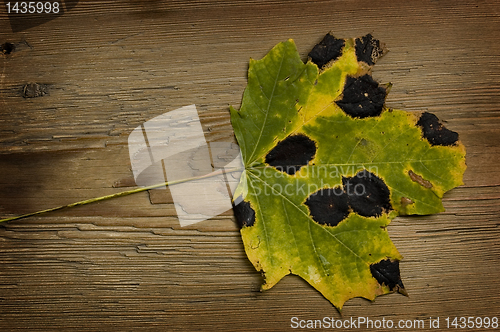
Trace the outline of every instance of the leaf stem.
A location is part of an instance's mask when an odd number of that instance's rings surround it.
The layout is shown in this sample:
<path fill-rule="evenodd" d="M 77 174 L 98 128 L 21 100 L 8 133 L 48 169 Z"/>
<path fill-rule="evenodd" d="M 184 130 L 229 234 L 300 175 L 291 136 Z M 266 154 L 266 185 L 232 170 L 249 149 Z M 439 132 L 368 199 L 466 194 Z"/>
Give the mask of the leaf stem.
<path fill-rule="evenodd" d="M 78 206 L 85 205 L 110 199 L 120 197 L 126 196 L 137 193 L 159 188 L 165 186 L 169 186 L 186 182 L 208 178 L 228 173 L 232 173 L 241 171 L 245 168 L 234 168 L 227 170 L 221 168 L 214 172 L 201 176 L 172 181 L 169 181 L 148 186 L 134 189 L 114 194 L 98 197 L 76 202 L 69 204 L 47 209 L 12 217 L 1 219 L 0 223 L 10 221 L 17 220 L 54 211 L 61 210 L 66 208 L 70 208 Z"/>

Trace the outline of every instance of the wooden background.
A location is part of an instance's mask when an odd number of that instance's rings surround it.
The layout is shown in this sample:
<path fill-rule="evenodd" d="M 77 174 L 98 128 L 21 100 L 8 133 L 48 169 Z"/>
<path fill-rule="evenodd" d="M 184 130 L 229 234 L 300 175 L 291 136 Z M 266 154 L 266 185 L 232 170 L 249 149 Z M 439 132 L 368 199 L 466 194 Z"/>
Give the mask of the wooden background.
<path fill-rule="evenodd" d="M 234 141 L 228 106 L 239 106 L 246 80 L 249 57 L 260 59 L 279 41 L 294 38 L 302 58 L 331 29 L 337 37 L 355 37 L 370 33 L 385 42 L 390 52 L 376 64 L 373 75 L 377 81 L 394 83 L 386 104 L 391 107 L 413 111 L 428 110 L 446 122 L 448 128 L 458 132 L 468 151 L 464 185 L 447 193 L 443 201 L 447 211 L 438 215 L 396 218 L 388 228 L 392 239 L 405 258 L 401 263 L 402 278 L 410 296 L 392 294 L 378 298 L 373 303 L 359 298 L 345 303 L 342 318 L 365 316 L 374 319 L 425 319 L 439 317 L 443 328 L 445 317 L 465 316 L 500 317 L 500 217 L 500 157 L 500 3 L 496 1 L 260 1 L 80 1 L 76 7 L 53 21 L 13 34 L 4 6 L 0 11 L 0 43 L 10 42 L 17 47 L 11 54 L 0 54 L 0 217 L 7 217 L 130 189 L 113 187 L 114 183 L 132 178 L 126 137 L 137 126 L 151 118 L 184 105 L 197 104 L 207 141 Z M 138 329 L 156 331 L 287 331 L 294 316 L 304 319 L 341 318 L 335 308 L 310 286 L 296 276 L 287 276 L 270 291 L 258 292 L 262 279 L 248 261 L 231 211 L 190 227 L 180 228 L 172 203 L 152 205 L 147 192 L 0 225 L 0 331 L 23 330 L 122 331 Z M 36 98 L 22 98 L 22 86 L 30 82 L 47 85 L 48 95 Z"/>

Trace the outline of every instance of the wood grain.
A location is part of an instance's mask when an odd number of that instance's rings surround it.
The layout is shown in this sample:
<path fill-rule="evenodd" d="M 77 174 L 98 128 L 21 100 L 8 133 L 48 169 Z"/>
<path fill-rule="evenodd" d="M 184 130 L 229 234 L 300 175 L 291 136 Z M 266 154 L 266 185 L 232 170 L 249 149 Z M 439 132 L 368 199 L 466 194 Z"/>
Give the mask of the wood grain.
<path fill-rule="evenodd" d="M 267 292 L 258 292 L 262 279 L 247 260 L 231 210 L 206 222 L 183 228 L 179 226 L 172 203 L 151 204 L 147 192 L 0 225 L 0 329 L 4 331 L 31 330 L 126 331 L 131 330 L 172 331 L 289 331 L 291 317 L 306 319 L 369 317 L 373 319 L 409 320 L 441 317 L 441 328 L 445 317 L 465 316 L 500 317 L 500 285 L 498 280 L 500 257 L 500 171 L 500 84 L 499 3 L 494 1 L 421 1 L 417 2 L 369 1 L 122 1 L 80 1 L 74 9 L 54 20 L 27 30 L 12 34 L 5 8 L 0 11 L 0 45 L 8 41 L 17 47 L 11 54 L 0 54 L 0 216 L 7 217 L 125 190 L 112 187 L 115 182 L 132 177 L 126 139 L 135 127 L 157 115 L 188 104 L 197 104 L 208 141 L 234 141 L 227 106 L 239 106 L 246 79 L 249 57 L 260 58 L 276 43 L 293 37 L 303 57 L 330 29 L 338 37 L 353 37 L 371 33 L 386 43 L 390 52 L 376 64 L 373 75 L 378 81 L 394 83 L 387 100 L 387 106 L 413 111 L 428 110 L 446 122 L 448 128 L 458 132 L 467 149 L 467 169 L 462 187 L 453 190 L 444 196 L 445 212 L 438 215 L 398 218 L 389 226 L 389 234 L 405 258 L 401 263 L 402 278 L 411 297 L 392 294 L 378 298 L 374 303 L 355 298 L 344 305 L 342 317 L 322 296 L 298 277 L 288 276 Z M 46 84 L 49 93 L 39 98 L 22 98 L 22 87 L 28 83 Z"/>

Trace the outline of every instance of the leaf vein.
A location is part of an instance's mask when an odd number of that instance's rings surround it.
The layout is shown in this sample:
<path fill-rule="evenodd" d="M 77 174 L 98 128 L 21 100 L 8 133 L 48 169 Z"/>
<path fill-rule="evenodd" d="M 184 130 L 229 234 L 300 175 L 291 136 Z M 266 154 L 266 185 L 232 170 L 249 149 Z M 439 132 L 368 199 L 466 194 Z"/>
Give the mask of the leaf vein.
<path fill-rule="evenodd" d="M 276 76 L 271 94 L 269 100 L 262 127 L 259 134 L 256 144 L 254 145 L 254 149 L 251 155 L 248 160 L 248 162 L 251 162 L 253 157 L 254 156 L 263 134 L 267 121 L 269 113 L 269 110 L 274 96 L 274 92 L 276 88 L 279 74 L 281 71 L 285 56 L 284 52 L 283 52 L 278 70 L 278 74 Z"/>

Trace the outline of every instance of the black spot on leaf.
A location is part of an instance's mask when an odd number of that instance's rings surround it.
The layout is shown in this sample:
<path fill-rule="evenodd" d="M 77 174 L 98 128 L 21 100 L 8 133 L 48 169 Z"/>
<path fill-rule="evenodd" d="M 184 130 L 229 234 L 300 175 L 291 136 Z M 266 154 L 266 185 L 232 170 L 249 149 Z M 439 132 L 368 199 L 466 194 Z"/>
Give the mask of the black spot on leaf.
<path fill-rule="evenodd" d="M 306 166 L 313 158 L 316 152 L 316 146 L 314 142 L 305 135 L 300 134 L 298 135 L 288 136 L 286 139 L 278 143 L 265 157 L 265 162 L 270 165 L 276 167 L 277 170 L 285 172 L 293 176 L 302 166 Z"/>
<path fill-rule="evenodd" d="M 446 128 L 441 124 L 436 116 L 432 113 L 424 112 L 418 120 L 417 125 L 422 129 L 423 137 L 427 139 L 431 145 L 435 145 L 450 146 L 455 144 L 458 140 L 458 133 L 457 133 Z"/>
<path fill-rule="evenodd" d="M 349 205 L 353 211 L 362 216 L 367 217 L 376 217 L 392 209 L 390 202 L 390 192 L 383 180 L 382 180 L 372 173 L 366 170 L 362 170 L 352 177 L 343 177 L 342 180 L 344 191 L 347 193 Z"/>
<path fill-rule="evenodd" d="M 310 195 L 305 202 L 309 209 L 313 219 L 320 224 L 325 224 L 331 226 L 336 226 L 337 224 L 348 216 L 349 212 L 348 198 L 346 194 L 339 186 L 335 188 L 322 189 Z"/>
<path fill-rule="evenodd" d="M 365 62 L 369 65 L 374 65 L 378 58 L 379 58 L 384 54 L 384 50 L 381 46 L 379 40 L 373 38 L 372 34 L 367 34 L 366 36 L 356 39 L 356 54 L 357 60 Z"/>
<path fill-rule="evenodd" d="M 308 55 L 313 63 L 315 63 L 320 69 L 329 62 L 338 58 L 341 54 L 345 43 L 343 39 L 338 39 L 329 33 L 328 33 L 321 42 L 314 46 L 314 47 Z"/>
<path fill-rule="evenodd" d="M 392 261 L 388 258 L 377 263 L 370 265 L 370 270 L 373 277 L 377 280 L 379 284 L 388 286 L 390 290 L 397 290 L 404 293 L 404 286 L 401 280 L 399 266 L 399 260 Z"/>
<path fill-rule="evenodd" d="M 240 228 L 251 226 L 255 223 L 255 212 L 251 206 L 250 202 L 242 200 L 239 203 L 233 206 L 233 209 L 236 220 Z"/>
<path fill-rule="evenodd" d="M 386 89 L 378 84 L 370 75 L 367 74 L 359 77 L 347 77 L 343 93 L 343 98 L 335 103 L 347 114 L 355 118 L 363 118 L 373 116 L 377 116 L 381 114 L 385 101 L 386 93 Z"/>

